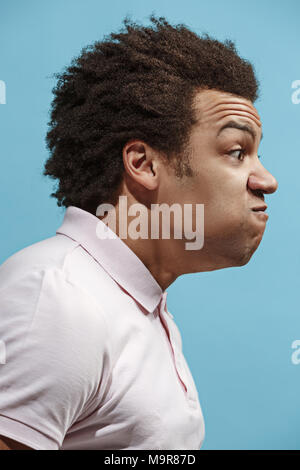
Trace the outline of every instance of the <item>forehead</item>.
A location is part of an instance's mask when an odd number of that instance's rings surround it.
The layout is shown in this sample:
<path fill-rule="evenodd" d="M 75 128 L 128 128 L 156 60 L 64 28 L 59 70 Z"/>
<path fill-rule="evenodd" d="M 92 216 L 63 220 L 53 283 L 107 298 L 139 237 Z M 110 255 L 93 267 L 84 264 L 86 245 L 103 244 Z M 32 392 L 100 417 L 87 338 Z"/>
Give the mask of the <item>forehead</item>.
<path fill-rule="evenodd" d="M 246 99 L 230 93 L 223 92 L 216 90 L 201 90 L 195 95 L 194 102 L 194 107 L 198 121 L 198 122 L 204 130 L 206 127 L 210 129 L 215 128 L 216 130 L 229 120 L 235 120 L 249 124 L 257 130 L 261 129 L 262 124 L 258 113 L 252 102 Z"/>

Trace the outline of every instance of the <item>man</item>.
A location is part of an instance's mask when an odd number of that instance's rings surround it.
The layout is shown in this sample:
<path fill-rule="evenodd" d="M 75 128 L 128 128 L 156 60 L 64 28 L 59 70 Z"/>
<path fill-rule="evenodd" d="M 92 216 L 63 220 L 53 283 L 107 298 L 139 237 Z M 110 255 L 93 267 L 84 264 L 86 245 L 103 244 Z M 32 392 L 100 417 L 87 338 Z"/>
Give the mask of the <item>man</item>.
<path fill-rule="evenodd" d="M 58 180 L 58 188 L 52 195 L 67 209 L 63 223 L 54 236 L 24 249 L 9 258 L 0 268 L 0 337 L 6 347 L 6 363 L 1 365 L 0 386 L 0 432 L 3 449 L 25 448 L 40 449 L 200 449 L 204 438 L 204 421 L 195 384 L 183 355 L 180 333 L 166 305 L 167 288 L 179 275 L 245 265 L 250 259 L 262 239 L 267 219 L 264 196 L 277 190 L 277 181 L 262 165 L 257 153 L 262 134 L 261 118 L 253 104 L 258 95 L 258 86 L 251 64 L 239 57 L 232 42 L 221 43 L 207 36 L 199 37 L 183 25 L 173 27 L 165 19 L 152 17 L 153 27 L 142 27 L 125 20 L 126 30 L 84 49 L 79 57 L 60 75 L 53 102 L 47 142 L 51 154 L 45 166 L 45 174 Z M 174 217 L 171 221 L 171 237 L 151 237 L 150 225 L 144 237 L 124 236 L 122 198 L 126 198 L 128 210 L 125 230 L 133 220 L 135 203 L 150 222 L 155 204 L 193 209 L 188 218 L 193 229 L 178 237 L 173 234 L 178 225 Z M 204 243 L 197 249 L 185 249 L 191 233 L 198 225 L 197 205 L 205 205 Z M 102 204 L 110 204 L 115 210 L 115 225 L 107 225 Z"/>

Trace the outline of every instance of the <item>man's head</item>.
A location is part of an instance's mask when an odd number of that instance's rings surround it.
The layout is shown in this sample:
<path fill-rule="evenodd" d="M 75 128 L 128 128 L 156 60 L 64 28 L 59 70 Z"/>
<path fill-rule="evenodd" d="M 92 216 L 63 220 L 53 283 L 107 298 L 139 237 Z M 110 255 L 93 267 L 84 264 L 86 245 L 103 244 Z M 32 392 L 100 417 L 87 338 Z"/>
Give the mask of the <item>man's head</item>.
<path fill-rule="evenodd" d="M 251 64 L 239 57 L 232 42 L 222 43 L 204 34 L 201 38 L 183 25 L 172 26 L 163 18 L 151 17 L 152 25 L 148 27 L 141 26 L 124 19 L 125 29 L 118 33 L 112 33 L 103 40 L 86 47 L 61 74 L 55 74 L 59 81 L 53 90 L 54 96 L 47 140 L 50 156 L 45 165 L 44 174 L 58 180 L 57 190 L 52 194 L 57 200 L 59 206 L 74 205 L 95 214 L 97 206 L 103 202 L 111 202 L 118 194 L 124 171 L 122 152 L 124 146 L 130 139 L 140 139 L 165 156 L 167 160 L 173 163 L 178 175 L 185 174 L 187 169 L 185 156 L 189 134 L 196 118 L 192 111 L 193 98 L 199 89 L 211 88 L 238 95 L 253 102 L 257 98 L 258 86 Z"/>
<path fill-rule="evenodd" d="M 277 188 L 277 181 L 262 165 L 258 155 L 258 149 L 262 136 L 262 127 L 258 113 L 251 101 L 233 94 L 222 92 L 218 90 L 201 90 L 196 94 L 193 106 L 199 121 L 192 126 L 188 148 L 189 158 L 188 163 L 189 173 L 180 177 L 174 177 L 174 173 L 162 161 L 157 154 L 139 141 L 128 142 L 124 149 L 124 161 L 126 172 L 123 192 L 128 194 L 137 194 L 136 199 L 142 199 L 140 187 L 145 188 L 155 196 L 153 202 L 166 203 L 170 206 L 179 202 L 182 207 L 186 204 L 204 204 L 205 221 L 204 226 L 204 246 L 199 253 L 191 253 L 185 256 L 186 264 L 181 260 L 183 272 L 199 271 L 199 265 L 203 271 L 247 264 L 249 260 L 261 241 L 268 217 L 265 211 L 264 194 L 273 193 Z M 195 211 L 192 219 L 195 227 Z"/>
<path fill-rule="evenodd" d="M 205 204 L 205 245 L 207 252 L 207 269 L 243 264 L 248 261 L 260 242 L 265 226 L 262 216 L 254 213 L 251 209 L 263 205 L 263 193 L 276 191 L 277 182 L 262 166 L 257 157 L 257 150 L 261 134 L 261 124 L 253 103 L 258 98 L 258 85 L 251 63 L 239 57 L 232 41 L 219 42 L 206 34 L 200 37 L 183 25 L 172 26 L 163 18 L 151 17 L 152 27 L 139 26 L 125 18 L 125 31 L 113 33 L 102 41 L 83 49 L 81 55 L 60 75 L 54 94 L 47 144 L 51 154 L 45 166 L 44 174 L 59 180 L 58 189 L 51 195 L 56 197 L 60 206 L 76 206 L 95 214 L 99 204 L 106 202 L 115 204 L 119 194 L 130 195 L 132 201 L 161 203 L 184 202 Z M 254 138 L 247 132 L 231 128 L 220 130 L 229 120 L 253 128 Z M 189 266 L 186 271 L 196 270 Z"/>

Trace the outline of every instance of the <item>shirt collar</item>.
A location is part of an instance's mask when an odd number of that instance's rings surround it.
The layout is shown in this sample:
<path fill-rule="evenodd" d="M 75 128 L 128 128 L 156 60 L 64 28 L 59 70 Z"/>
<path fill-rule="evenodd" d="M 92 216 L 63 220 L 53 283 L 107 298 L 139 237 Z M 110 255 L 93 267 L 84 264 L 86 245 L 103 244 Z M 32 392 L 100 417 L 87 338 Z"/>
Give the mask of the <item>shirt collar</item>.
<path fill-rule="evenodd" d="M 136 254 L 113 232 L 99 219 L 94 215 L 75 206 L 69 206 L 66 210 L 63 223 L 55 233 L 65 235 L 79 243 L 106 271 L 122 288 L 149 312 L 153 313 L 161 302 L 161 306 L 165 308 L 167 292 L 163 291 L 153 276 Z M 106 237 L 109 233 L 110 238 Z"/>

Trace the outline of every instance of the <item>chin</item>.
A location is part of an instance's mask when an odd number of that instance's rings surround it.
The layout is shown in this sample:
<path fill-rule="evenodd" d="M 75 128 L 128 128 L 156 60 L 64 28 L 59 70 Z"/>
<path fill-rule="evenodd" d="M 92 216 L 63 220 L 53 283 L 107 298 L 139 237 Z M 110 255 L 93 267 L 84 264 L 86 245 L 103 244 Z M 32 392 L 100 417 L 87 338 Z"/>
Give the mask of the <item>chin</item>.
<path fill-rule="evenodd" d="M 236 266 L 240 267 L 245 265 L 248 264 L 248 263 L 252 257 L 252 256 L 254 253 L 254 251 L 249 253 L 245 254 L 244 254 L 243 258 L 242 256 L 237 265 Z"/>
<path fill-rule="evenodd" d="M 247 246 L 245 249 L 245 246 L 243 250 L 240 254 L 240 257 L 236 260 L 237 264 L 234 265 L 237 266 L 243 266 L 247 264 L 250 260 L 255 252 L 259 246 L 262 239 L 262 235 L 258 237 L 257 237 L 252 244 Z"/>

